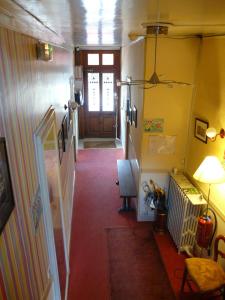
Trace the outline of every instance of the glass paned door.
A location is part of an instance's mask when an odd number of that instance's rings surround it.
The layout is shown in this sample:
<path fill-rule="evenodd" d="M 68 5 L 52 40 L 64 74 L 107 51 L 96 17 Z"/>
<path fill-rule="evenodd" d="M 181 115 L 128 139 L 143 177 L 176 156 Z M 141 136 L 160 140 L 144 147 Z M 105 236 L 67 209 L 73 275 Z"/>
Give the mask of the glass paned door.
<path fill-rule="evenodd" d="M 109 112 L 115 111 L 114 110 L 114 73 L 103 73 L 102 76 L 102 111 Z"/>
<path fill-rule="evenodd" d="M 116 120 L 115 115 L 115 106 L 114 102 L 115 94 L 115 72 L 103 71 L 100 70 L 99 72 L 87 72 L 87 100 L 85 118 L 86 124 L 85 122 L 87 137 L 115 137 L 115 124 Z"/>
<path fill-rule="evenodd" d="M 88 73 L 88 111 L 91 112 L 100 112 L 98 111 L 107 112 L 113 112 L 114 110 L 114 73 Z M 100 83 L 101 80 L 101 85 Z"/>
<path fill-rule="evenodd" d="M 83 84 L 81 88 L 84 94 L 84 103 L 79 108 L 79 132 L 80 138 L 111 138 L 120 137 L 120 90 L 115 83 L 120 79 L 120 50 L 90 50 L 80 50 L 79 52 L 75 51 L 76 65 L 83 65 Z"/>
<path fill-rule="evenodd" d="M 88 110 L 91 111 L 100 111 L 100 92 L 99 77 L 99 73 L 88 73 Z"/>

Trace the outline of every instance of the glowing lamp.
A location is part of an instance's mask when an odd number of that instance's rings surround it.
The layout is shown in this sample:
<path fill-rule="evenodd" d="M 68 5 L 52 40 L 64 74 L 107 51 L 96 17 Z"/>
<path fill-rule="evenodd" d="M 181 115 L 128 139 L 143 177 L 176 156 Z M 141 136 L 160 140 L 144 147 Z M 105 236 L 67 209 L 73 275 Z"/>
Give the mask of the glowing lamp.
<path fill-rule="evenodd" d="M 54 60 L 53 59 L 53 46 L 47 43 L 38 42 L 38 44 L 36 46 L 37 58 L 41 60 L 48 61 Z"/>
<path fill-rule="evenodd" d="M 209 184 L 209 187 L 207 201 L 207 208 L 206 212 L 208 212 L 208 208 L 210 192 L 211 184 L 217 184 L 225 182 L 225 171 L 222 165 L 216 156 L 206 156 L 198 168 L 195 172 L 193 176 L 193 178 L 200 182 Z"/>
<path fill-rule="evenodd" d="M 224 138 L 225 136 L 225 130 L 222 128 L 221 128 L 219 133 L 217 133 L 216 129 L 212 127 L 210 127 L 206 130 L 206 134 L 208 138 L 212 141 L 215 141 L 218 135 L 219 136 L 222 138 Z"/>

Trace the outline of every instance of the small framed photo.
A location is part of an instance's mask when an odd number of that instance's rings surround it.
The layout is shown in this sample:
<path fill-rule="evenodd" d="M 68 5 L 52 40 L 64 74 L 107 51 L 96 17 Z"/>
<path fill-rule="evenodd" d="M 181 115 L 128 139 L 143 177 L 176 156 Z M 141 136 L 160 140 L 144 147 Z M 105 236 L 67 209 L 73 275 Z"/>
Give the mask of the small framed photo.
<path fill-rule="evenodd" d="M 69 132 L 72 126 L 71 127 L 72 123 L 73 111 L 71 105 L 71 101 L 68 101 L 67 111 L 66 116 L 67 114 L 67 132 L 69 136 Z"/>
<path fill-rule="evenodd" d="M 71 103 L 71 101 L 68 101 L 68 113 L 69 127 L 71 126 L 72 122 L 73 115 L 73 111 Z"/>
<path fill-rule="evenodd" d="M 67 114 L 66 114 L 63 119 L 62 122 L 62 127 L 61 131 L 62 129 L 63 141 L 63 150 L 65 153 L 66 149 L 66 144 L 68 137 L 68 119 Z"/>
<path fill-rule="evenodd" d="M 131 89 L 130 85 L 127 85 L 127 93 L 126 98 L 127 96 L 126 105 L 126 110 L 127 122 L 131 124 L 132 122 L 132 116 L 131 101 Z"/>
<path fill-rule="evenodd" d="M 132 125 L 136 126 L 134 127 L 137 128 L 137 109 L 135 105 L 133 105 L 132 110 Z"/>
<path fill-rule="evenodd" d="M 195 134 L 194 132 L 195 137 L 205 143 L 207 143 L 207 140 L 206 131 L 208 127 L 209 123 L 206 121 L 196 118 L 195 121 Z"/>
<path fill-rule="evenodd" d="M 61 128 L 58 133 L 58 143 L 59 159 L 61 165 L 61 163 L 64 150 L 64 146 L 63 133 Z"/>
<path fill-rule="evenodd" d="M 130 99 L 127 99 L 126 104 L 126 113 L 127 119 L 129 119 L 130 107 Z"/>
<path fill-rule="evenodd" d="M 8 159 L 6 148 L 5 138 L 1 137 L 0 140 L 0 233 L 3 231 L 4 227 L 7 222 L 14 207 L 14 199 L 11 181 Z"/>
<path fill-rule="evenodd" d="M 131 126 L 132 124 L 132 116 L 133 118 L 132 112 L 132 108 L 133 107 L 129 106 L 128 115 L 128 121 Z"/>

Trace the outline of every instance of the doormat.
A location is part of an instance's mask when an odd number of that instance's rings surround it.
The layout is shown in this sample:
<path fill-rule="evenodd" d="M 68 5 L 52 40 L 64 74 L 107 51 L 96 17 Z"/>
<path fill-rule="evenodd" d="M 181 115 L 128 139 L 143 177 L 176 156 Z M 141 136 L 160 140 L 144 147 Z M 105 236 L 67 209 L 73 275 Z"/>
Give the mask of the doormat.
<path fill-rule="evenodd" d="M 86 141 L 88 142 L 84 142 L 84 148 L 116 148 L 115 142 L 113 141 Z"/>
<path fill-rule="evenodd" d="M 154 300 L 159 299 L 172 300 L 176 299 L 172 289 L 165 269 L 160 256 L 159 251 L 155 242 L 153 234 L 150 228 L 145 226 L 144 228 L 106 228 L 107 236 L 109 269 L 111 296 L 111 300 L 126 300 L 124 299 L 135 300 L 139 299 L 142 300 Z"/>

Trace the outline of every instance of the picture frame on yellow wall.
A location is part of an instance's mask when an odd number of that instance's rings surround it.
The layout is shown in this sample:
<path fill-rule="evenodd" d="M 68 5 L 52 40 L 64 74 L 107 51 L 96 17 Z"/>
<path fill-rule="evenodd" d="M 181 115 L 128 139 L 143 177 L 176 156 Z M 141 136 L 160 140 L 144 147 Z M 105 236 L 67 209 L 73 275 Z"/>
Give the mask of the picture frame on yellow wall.
<path fill-rule="evenodd" d="M 62 124 L 62 128 L 61 128 L 63 136 L 63 151 L 66 152 L 66 146 L 68 138 L 68 118 L 67 114 L 63 117 Z"/>
<path fill-rule="evenodd" d="M 164 119 L 162 118 L 156 118 L 152 119 L 144 119 L 143 128 L 144 126 L 144 132 L 153 133 L 162 133 L 164 130 Z"/>
<path fill-rule="evenodd" d="M 137 128 L 137 109 L 135 105 L 133 105 L 132 110 L 132 125 L 136 126 L 134 127 Z"/>
<path fill-rule="evenodd" d="M 207 143 L 207 138 L 206 131 L 209 125 L 210 124 L 206 121 L 202 120 L 198 118 L 195 118 L 195 129 L 194 136 L 201 141 L 205 143 Z"/>
<path fill-rule="evenodd" d="M 133 115 L 132 114 L 132 108 L 133 107 L 129 106 L 128 117 L 128 122 L 131 126 L 133 121 L 132 119 Z"/>
<path fill-rule="evenodd" d="M 58 145 L 59 157 L 59 161 L 61 165 L 61 163 L 63 154 L 65 145 L 64 144 L 63 133 L 61 128 L 58 133 L 58 138 L 57 136 L 58 141 Z"/>

